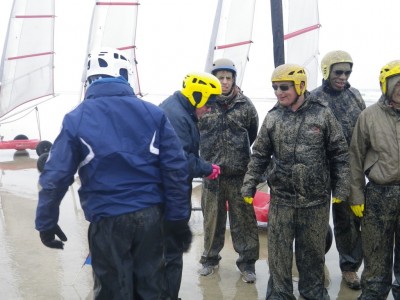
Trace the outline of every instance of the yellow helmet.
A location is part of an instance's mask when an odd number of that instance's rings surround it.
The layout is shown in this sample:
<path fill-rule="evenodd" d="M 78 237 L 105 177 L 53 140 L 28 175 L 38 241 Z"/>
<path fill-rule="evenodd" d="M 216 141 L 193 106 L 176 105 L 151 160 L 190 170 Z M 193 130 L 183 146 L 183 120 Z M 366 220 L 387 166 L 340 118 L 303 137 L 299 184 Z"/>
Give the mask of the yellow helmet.
<path fill-rule="evenodd" d="M 303 94 L 304 94 L 305 91 L 307 86 L 307 76 L 305 70 L 302 66 L 294 64 L 284 64 L 279 66 L 273 71 L 271 79 L 272 82 L 283 81 L 290 81 L 294 82 L 296 92 L 299 96 Z M 302 91 L 300 85 L 303 81 L 305 85 L 303 90 Z"/>
<path fill-rule="evenodd" d="M 200 108 L 204 106 L 212 95 L 220 95 L 222 92 L 220 81 L 213 75 L 209 73 L 201 72 L 195 73 L 188 73 L 185 77 L 183 81 L 183 86 L 181 91 L 183 95 L 187 97 L 192 105 L 197 108 Z"/>
<path fill-rule="evenodd" d="M 387 82 L 388 84 L 388 79 L 393 76 L 400 75 L 400 60 L 395 60 L 388 63 L 384 66 L 381 69 L 379 78 L 381 90 L 385 96 L 388 90 Z"/>
<path fill-rule="evenodd" d="M 334 51 L 328 52 L 323 58 L 321 61 L 321 71 L 324 79 L 327 80 L 329 77 L 332 65 L 339 63 L 350 63 L 351 67 L 353 66 L 353 61 L 349 53 L 346 52 L 341 50 L 336 50 Z"/>

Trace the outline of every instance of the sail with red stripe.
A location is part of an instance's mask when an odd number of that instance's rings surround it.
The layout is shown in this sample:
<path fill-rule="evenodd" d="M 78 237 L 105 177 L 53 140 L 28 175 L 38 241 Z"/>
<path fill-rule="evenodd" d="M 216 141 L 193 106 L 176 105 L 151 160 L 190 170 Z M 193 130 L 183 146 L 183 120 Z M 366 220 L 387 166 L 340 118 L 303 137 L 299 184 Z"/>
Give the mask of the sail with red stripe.
<path fill-rule="evenodd" d="M 0 118 L 19 107 L 25 103 L 35 100 L 44 101 L 55 96 L 54 91 L 54 31 L 55 9 L 54 0 L 37 0 L 33 1 L 25 0 L 15 0 L 12 7 L 6 37 L 4 44 L 0 69 Z"/>
<path fill-rule="evenodd" d="M 305 67 L 308 77 L 308 90 L 312 90 L 317 87 L 318 83 L 317 81 L 319 66 L 318 60 L 319 52 L 319 29 L 321 26 L 319 20 L 318 0 L 305 0 L 301 1 L 297 0 L 287 0 L 287 28 L 284 37 L 286 49 L 286 63 L 295 63 Z"/>
<path fill-rule="evenodd" d="M 213 61 L 219 58 L 228 58 L 234 62 L 237 70 L 236 85 L 241 86 L 244 75 L 246 64 L 249 58 L 249 53 L 252 42 L 252 36 L 255 4 L 255 0 L 219 0 L 217 6 L 209 47 L 205 70 L 210 72 Z"/>
<path fill-rule="evenodd" d="M 142 95 L 137 68 L 136 53 L 136 46 L 135 42 L 139 2 L 136 1 L 122 0 L 117 1 L 113 0 L 107 1 L 95 1 L 88 41 L 87 54 L 93 49 L 97 49 L 103 47 L 110 47 L 119 49 L 129 58 L 134 68 L 133 76 L 130 83 L 137 95 Z M 87 55 L 86 57 L 82 79 L 82 83 L 85 83 L 86 79 L 86 75 Z"/>

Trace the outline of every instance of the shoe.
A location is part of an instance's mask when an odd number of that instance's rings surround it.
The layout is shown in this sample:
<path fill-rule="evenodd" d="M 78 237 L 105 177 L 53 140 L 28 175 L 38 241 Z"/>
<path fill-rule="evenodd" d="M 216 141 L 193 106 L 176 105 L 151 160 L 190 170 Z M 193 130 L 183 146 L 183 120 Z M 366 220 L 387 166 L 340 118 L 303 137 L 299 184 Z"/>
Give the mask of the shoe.
<path fill-rule="evenodd" d="M 202 276 L 207 276 L 213 274 L 215 269 L 217 269 L 219 265 L 207 265 L 203 264 L 201 269 L 197 272 Z"/>
<path fill-rule="evenodd" d="M 356 290 L 360 290 L 361 288 L 360 280 L 356 272 L 347 271 L 343 271 L 342 274 L 342 276 L 346 283 L 349 288 Z"/>
<path fill-rule="evenodd" d="M 242 280 L 247 283 L 254 283 L 256 280 L 256 274 L 252 271 L 246 271 L 248 270 L 241 272 L 242 276 Z"/>

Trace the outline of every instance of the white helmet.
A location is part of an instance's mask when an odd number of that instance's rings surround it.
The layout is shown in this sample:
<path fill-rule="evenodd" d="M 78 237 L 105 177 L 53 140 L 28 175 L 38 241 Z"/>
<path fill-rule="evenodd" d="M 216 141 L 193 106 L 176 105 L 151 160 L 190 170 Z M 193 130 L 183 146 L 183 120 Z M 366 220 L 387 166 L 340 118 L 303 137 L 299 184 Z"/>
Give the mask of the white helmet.
<path fill-rule="evenodd" d="M 89 82 L 91 82 L 94 76 L 97 78 L 103 75 L 115 77 L 123 76 L 129 82 L 129 76 L 133 74 L 132 66 L 128 58 L 123 55 L 121 51 L 115 48 L 109 48 L 105 47 L 98 49 L 94 49 L 90 52 L 88 56 L 86 77 Z"/>

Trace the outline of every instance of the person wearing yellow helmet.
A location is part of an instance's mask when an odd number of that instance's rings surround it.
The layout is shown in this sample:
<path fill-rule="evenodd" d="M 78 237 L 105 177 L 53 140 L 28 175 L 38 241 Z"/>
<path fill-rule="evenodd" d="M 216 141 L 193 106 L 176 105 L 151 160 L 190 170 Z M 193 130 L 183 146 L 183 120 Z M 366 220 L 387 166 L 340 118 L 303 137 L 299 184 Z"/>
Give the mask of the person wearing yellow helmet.
<path fill-rule="evenodd" d="M 386 299 L 391 289 L 394 299 L 400 299 L 400 218 L 399 214 L 400 208 L 400 157 L 399 138 L 400 116 L 400 60 L 395 60 L 384 65 L 381 69 L 379 79 L 382 95 L 378 101 L 361 112 L 354 129 L 350 147 L 351 186 L 349 201 L 355 215 L 361 219 L 361 235 L 364 258 L 364 267 L 361 278 L 361 286 L 362 292 L 358 299 Z M 395 276 L 394 282 L 391 281 L 393 271 Z M 395 254 L 393 260 L 393 250 Z"/>
<path fill-rule="evenodd" d="M 331 194 L 340 199 L 344 198 L 349 192 L 349 185 L 344 184 L 349 181 L 348 147 L 340 125 L 326 103 L 322 103 L 307 91 L 307 76 L 303 67 L 295 64 L 282 64 L 273 71 L 271 81 L 278 101 L 274 107 L 267 113 L 252 149 L 252 153 L 241 191 L 245 203 L 255 196 L 257 186 L 265 176 L 270 189 L 271 197 L 268 215 L 268 258 L 270 275 L 268 285 L 266 299 L 296 299 L 293 294 L 292 273 L 293 251 L 299 273 L 298 290 L 303 299 L 329 300 L 328 290 L 324 287 L 325 243 L 329 222 L 330 200 Z M 331 180 L 336 180 L 337 186 L 331 186 Z"/>
<path fill-rule="evenodd" d="M 294 111 L 295 111 L 303 104 L 304 100 L 304 95 L 306 91 L 307 85 L 307 77 L 304 68 L 300 66 L 292 64 L 284 64 L 277 67 L 273 72 L 271 80 L 273 84 L 272 85 L 276 96 L 279 102 L 282 106 L 289 107 Z"/>
<path fill-rule="evenodd" d="M 221 95 L 221 85 L 218 79 L 211 74 L 203 72 L 191 72 L 184 77 L 181 90 L 176 91 L 159 105 L 164 111 L 175 130 L 183 147 L 187 159 L 189 163 L 189 176 L 188 180 L 191 188 L 193 178 L 201 178 L 205 177 L 209 180 L 214 180 L 218 177 L 220 170 L 219 166 L 211 163 L 200 157 L 199 152 L 199 131 L 197 125 L 199 120 L 203 114 L 211 109 L 207 105 L 215 100 L 216 96 Z M 178 299 L 182 275 L 183 259 L 183 251 L 173 239 L 173 234 L 165 227 L 166 274 L 165 278 L 166 284 L 166 293 L 165 298 L 173 300 Z M 191 206 L 191 199 L 192 189 L 188 191 L 187 199 Z"/>
<path fill-rule="evenodd" d="M 202 266 L 198 273 L 202 276 L 207 276 L 213 273 L 218 266 L 221 258 L 220 253 L 224 245 L 227 214 L 226 207 L 228 202 L 230 229 L 234 249 L 239 255 L 236 264 L 241 274 L 242 280 L 247 283 L 253 283 L 256 279 L 255 264 L 259 257 L 259 244 L 257 222 L 253 207 L 243 202 L 240 193 L 240 189 L 251 153 L 250 148 L 256 137 L 258 129 L 258 114 L 252 102 L 240 89 L 236 84 L 236 68 L 233 61 L 226 58 L 214 60 L 211 70 L 212 74 L 216 76 L 221 83 L 222 93 L 211 106 L 211 111 L 207 112 L 199 121 L 200 139 L 200 154 L 205 159 L 221 166 L 221 173 L 217 180 L 203 179 L 202 196 L 201 200 L 204 219 L 204 249 L 200 261 Z"/>
<path fill-rule="evenodd" d="M 337 119 L 341 125 L 348 145 L 350 145 L 353 129 L 360 114 L 366 107 L 365 103 L 359 91 L 350 85 L 348 81 L 353 68 L 353 60 L 348 52 L 341 50 L 336 50 L 327 53 L 321 60 L 321 70 L 323 77 L 323 84 L 311 92 L 316 97 L 329 105 Z M 360 280 L 357 273 L 362 263 L 361 230 L 360 219 L 354 216 L 349 206 L 348 197 L 341 199 L 332 199 L 332 213 L 336 246 L 339 253 L 339 266 L 341 270 L 343 279 L 349 288 L 357 290 L 361 288 L 360 284 Z M 332 184 L 337 184 L 333 180 Z"/>

